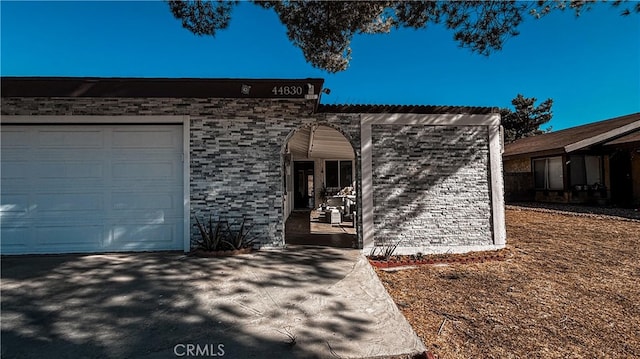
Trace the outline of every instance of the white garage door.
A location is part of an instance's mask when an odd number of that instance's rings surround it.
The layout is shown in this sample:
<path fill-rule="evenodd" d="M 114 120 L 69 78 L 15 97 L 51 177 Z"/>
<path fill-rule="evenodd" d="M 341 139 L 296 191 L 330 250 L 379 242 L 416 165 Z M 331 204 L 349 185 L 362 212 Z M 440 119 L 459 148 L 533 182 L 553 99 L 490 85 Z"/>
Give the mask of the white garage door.
<path fill-rule="evenodd" d="M 53 125 L 11 126 L 1 127 L 1 193 L 0 202 L 1 246 L 2 254 L 92 252 L 166 250 L 183 249 L 182 125 Z"/>

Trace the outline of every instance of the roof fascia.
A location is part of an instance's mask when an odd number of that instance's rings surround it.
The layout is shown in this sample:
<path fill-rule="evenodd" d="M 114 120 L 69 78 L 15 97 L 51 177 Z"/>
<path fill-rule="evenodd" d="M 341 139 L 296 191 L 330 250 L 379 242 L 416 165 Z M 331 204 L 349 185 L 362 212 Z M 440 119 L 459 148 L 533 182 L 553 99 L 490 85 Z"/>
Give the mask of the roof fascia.
<path fill-rule="evenodd" d="M 460 125 L 480 125 L 489 126 L 493 125 L 500 126 L 500 114 L 496 113 L 490 114 L 418 114 L 396 113 L 375 114 L 367 113 L 361 113 L 362 124 L 387 124 L 410 125 L 447 125 L 451 126 Z"/>
<path fill-rule="evenodd" d="M 629 132 L 640 128 L 640 120 L 628 124 L 620 127 L 600 134 L 565 146 L 564 150 L 568 153 L 587 147 L 592 145 L 601 143 L 609 140 L 615 137 L 623 135 Z"/>
<path fill-rule="evenodd" d="M 560 156 L 566 153 L 564 151 L 562 148 L 551 149 L 547 150 L 530 152 L 526 153 L 506 155 L 503 155 L 503 160 L 512 160 L 528 158 L 550 157 L 555 156 Z"/>

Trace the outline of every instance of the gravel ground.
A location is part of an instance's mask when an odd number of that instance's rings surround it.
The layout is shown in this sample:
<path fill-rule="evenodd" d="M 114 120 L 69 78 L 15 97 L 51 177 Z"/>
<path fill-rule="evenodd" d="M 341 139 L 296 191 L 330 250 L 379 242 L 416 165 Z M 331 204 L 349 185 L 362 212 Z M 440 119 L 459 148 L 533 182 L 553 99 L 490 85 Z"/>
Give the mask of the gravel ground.
<path fill-rule="evenodd" d="M 526 202 L 517 202 L 506 206 L 509 209 L 527 208 L 527 209 L 536 211 L 554 213 L 571 214 L 581 216 L 604 216 L 613 217 L 636 220 L 640 220 L 640 209 L 632 209 L 612 207 L 594 206 L 564 204 L 548 203 Z"/>
<path fill-rule="evenodd" d="M 640 358 L 640 287 L 637 282 L 640 275 L 640 221 L 621 217 L 618 210 L 599 214 L 561 211 L 544 208 L 510 207 L 506 213 L 508 237 L 505 260 L 480 263 L 429 265 L 393 272 L 377 271 L 385 287 L 430 352 L 441 358 Z"/>

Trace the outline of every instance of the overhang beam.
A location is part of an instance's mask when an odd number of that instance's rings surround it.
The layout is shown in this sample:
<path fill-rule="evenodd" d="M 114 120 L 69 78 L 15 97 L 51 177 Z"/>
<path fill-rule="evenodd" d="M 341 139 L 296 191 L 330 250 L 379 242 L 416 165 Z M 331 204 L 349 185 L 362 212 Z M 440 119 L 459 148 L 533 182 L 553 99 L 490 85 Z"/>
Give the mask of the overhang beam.
<path fill-rule="evenodd" d="M 315 132 L 317 128 L 317 125 L 314 125 L 310 130 L 308 142 L 308 147 L 307 156 L 308 158 L 312 158 L 312 153 L 314 138 Z"/>

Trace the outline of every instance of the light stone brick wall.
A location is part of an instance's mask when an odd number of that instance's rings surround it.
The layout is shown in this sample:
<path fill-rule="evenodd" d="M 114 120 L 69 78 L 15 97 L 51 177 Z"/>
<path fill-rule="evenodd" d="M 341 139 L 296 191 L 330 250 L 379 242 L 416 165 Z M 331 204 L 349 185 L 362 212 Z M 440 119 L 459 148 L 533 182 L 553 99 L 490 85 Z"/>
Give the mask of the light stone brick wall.
<path fill-rule="evenodd" d="M 528 158 L 512 159 L 503 161 L 504 172 L 509 173 L 532 173 L 531 164 L 531 158 L 527 157 Z"/>
<path fill-rule="evenodd" d="M 286 142 L 295 129 L 316 124 L 322 124 L 338 129 L 354 146 L 359 167 L 360 147 L 359 117 L 354 115 L 327 116 L 313 113 L 315 102 L 303 100 L 245 99 L 183 99 L 161 98 L 2 98 L 1 114 L 6 115 L 107 115 L 119 116 L 190 115 L 190 167 L 191 237 L 192 247 L 199 236 L 193 217 L 206 218 L 211 212 L 215 218 L 222 218 L 238 224 L 244 217 L 252 227 L 252 234 L 257 237 L 259 246 L 282 246 L 284 237 L 282 151 Z"/>
<path fill-rule="evenodd" d="M 489 173 L 489 146 L 487 126 L 433 126 L 377 125 L 372 126 L 373 161 L 374 239 L 376 246 L 399 242 L 402 247 L 415 247 L 420 248 L 438 246 L 477 245 L 489 245 L 493 243 L 492 234 Z"/>
<path fill-rule="evenodd" d="M 305 126 L 326 125 L 338 129 L 353 144 L 356 155 L 357 218 L 358 242 L 362 247 L 362 197 L 360 119 L 359 114 L 313 114 L 315 101 L 270 99 L 122 98 L 2 98 L 1 115 L 50 115 L 65 116 L 84 115 L 119 116 L 188 115 L 190 119 L 190 210 L 192 225 L 194 216 L 202 218 L 213 212 L 214 216 L 237 222 L 244 217 L 253 225 L 252 231 L 257 237 L 260 246 L 282 246 L 284 237 L 283 210 L 283 159 L 281 154 L 285 144 L 295 130 Z M 377 242 L 402 240 L 402 246 L 424 247 L 430 245 L 452 246 L 492 244 L 488 152 L 488 135 L 486 126 L 428 126 L 372 125 L 373 142 L 374 238 Z M 194 224 L 191 229 L 192 244 L 200 237 Z"/>

